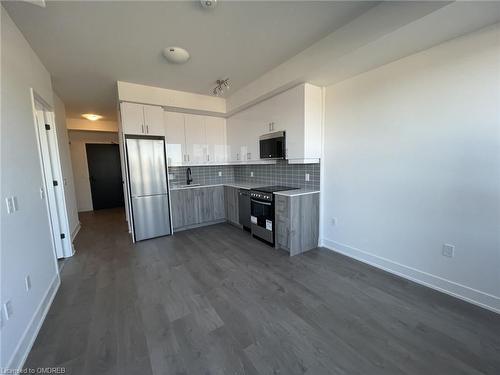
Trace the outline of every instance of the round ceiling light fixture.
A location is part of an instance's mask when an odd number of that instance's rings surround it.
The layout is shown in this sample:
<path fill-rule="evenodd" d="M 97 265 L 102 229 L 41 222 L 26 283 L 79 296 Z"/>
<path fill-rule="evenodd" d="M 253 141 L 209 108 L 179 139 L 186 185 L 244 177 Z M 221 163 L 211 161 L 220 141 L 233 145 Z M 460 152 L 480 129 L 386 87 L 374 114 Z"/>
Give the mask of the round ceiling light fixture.
<path fill-rule="evenodd" d="M 180 64 L 184 63 L 188 61 L 190 57 L 188 51 L 180 47 L 168 47 L 163 50 L 163 54 L 166 59 L 171 63 Z"/>
<path fill-rule="evenodd" d="M 90 113 L 87 113 L 80 115 L 90 121 L 95 121 L 99 120 L 103 118 L 103 116 L 95 114 Z"/>
<path fill-rule="evenodd" d="M 217 0 L 200 0 L 202 7 L 206 9 L 213 9 L 215 8 L 217 4 Z"/>

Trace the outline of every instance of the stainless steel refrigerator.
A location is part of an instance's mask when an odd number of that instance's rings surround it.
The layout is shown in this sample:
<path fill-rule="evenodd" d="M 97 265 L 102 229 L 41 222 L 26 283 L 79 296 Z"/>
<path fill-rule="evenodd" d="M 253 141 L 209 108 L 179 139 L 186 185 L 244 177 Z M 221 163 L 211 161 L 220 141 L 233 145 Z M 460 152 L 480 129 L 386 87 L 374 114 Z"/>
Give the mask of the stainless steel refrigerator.
<path fill-rule="evenodd" d="M 168 190 L 167 181 L 167 167 L 165 153 L 164 137 L 145 137 L 126 136 L 126 146 L 131 203 L 132 220 L 135 240 L 138 241 L 171 234 Z"/>

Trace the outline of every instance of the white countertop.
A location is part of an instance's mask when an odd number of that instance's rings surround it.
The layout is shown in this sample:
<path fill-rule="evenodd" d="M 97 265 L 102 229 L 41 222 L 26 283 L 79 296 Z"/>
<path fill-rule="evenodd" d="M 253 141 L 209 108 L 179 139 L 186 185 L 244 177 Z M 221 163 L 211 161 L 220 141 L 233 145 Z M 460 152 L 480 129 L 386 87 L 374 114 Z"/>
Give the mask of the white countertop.
<path fill-rule="evenodd" d="M 246 189 L 250 190 L 250 189 L 262 186 L 263 185 L 262 183 L 242 182 L 229 182 L 227 183 L 207 184 L 186 186 L 171 184 L 170 189 L 171 190 L 179 190 L 199 188 L 203 188 L 219 186 L 229 186 L 237 188 Z"/>
<path fill-rule="evenodd" d="M 261 187 L 266 184 L 261 183 L 249 182 L 242 181 L 244 182 L 233 182 L 213 184 L 197 185 L 187 186 L 171 185 L 170 190 L 181 190 L 188 189 L 203 188 L 219 186 L 230 186 L 236 188 L 245 189 L 249 190 L 254 188 Z M 296 196 L 308 194 L 313 194 L 321 192 L 318 190 L 306 188 L 297 189 L 277 192 L 274 194 L 285 196 Z"/>
<path fill-rule="evenodd" d="M 282 191 L 276 192 L 273 194 L 277 195 L 286 196 L 290 197 L 303 195 L 320 193 L 320 191 L 315 189 L 303 188 L 299 188 L 301 189 L 297 189 Z"/>

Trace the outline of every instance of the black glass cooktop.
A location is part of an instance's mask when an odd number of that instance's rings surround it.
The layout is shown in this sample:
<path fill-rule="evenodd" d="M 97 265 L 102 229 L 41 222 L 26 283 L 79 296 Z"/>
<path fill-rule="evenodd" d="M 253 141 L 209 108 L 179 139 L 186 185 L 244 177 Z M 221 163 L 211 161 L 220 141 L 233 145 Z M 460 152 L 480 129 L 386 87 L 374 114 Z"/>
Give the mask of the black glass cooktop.
<path fill-rule="evenodd" d="M 266 186 L 264 187 L 260 187 L 252 189 L 252 190 L 269 193 L 272 193 L 280 191 L 292 190 L 299 189 L 294 187 L 280 186 Z"/>

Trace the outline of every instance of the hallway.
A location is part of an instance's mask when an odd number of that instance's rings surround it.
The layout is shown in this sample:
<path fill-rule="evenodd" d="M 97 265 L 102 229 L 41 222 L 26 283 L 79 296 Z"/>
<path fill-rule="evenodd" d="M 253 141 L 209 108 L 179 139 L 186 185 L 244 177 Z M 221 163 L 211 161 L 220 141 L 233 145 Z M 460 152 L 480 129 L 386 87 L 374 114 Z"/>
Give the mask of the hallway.
<path fill-rule="evenodd" d="M 315 250 L 305 255 L 292 258 L 250 238 L 247 233 L 223 224 L 182 232 L 172 236 L 131 244 L 122 210 L 112 209 L 81 214 L 82 229 L 76 241 L 77 254 L 66 261 L 61 276 L 62 284 L 26 363 L 27 368 L 57 366 L 66 367 L 66 374 L 315 374 L 498 374 L 500 370 L 500 317 L 495 314 L 326 250 Z"/>

